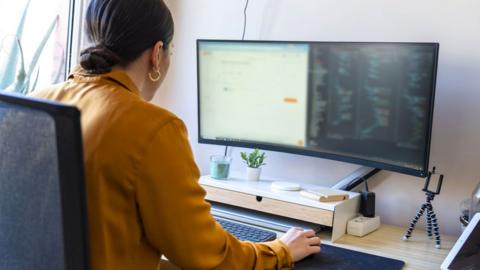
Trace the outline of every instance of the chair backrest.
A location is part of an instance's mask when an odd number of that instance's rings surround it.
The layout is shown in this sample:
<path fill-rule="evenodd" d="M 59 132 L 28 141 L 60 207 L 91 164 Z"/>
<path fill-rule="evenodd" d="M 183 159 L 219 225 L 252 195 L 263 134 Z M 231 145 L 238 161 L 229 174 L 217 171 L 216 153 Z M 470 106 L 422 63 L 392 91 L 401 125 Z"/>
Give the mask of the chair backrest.
<path fill-rule="evenodd" d="M 0 270 L 25 270 L 29 269 L 46 270 L 87 270 L 89 266 L 88 238 L 83 165 L 82 143 L 80 124 L 80 113 L 76 108 L 51 102 L 0 93 Z"/>

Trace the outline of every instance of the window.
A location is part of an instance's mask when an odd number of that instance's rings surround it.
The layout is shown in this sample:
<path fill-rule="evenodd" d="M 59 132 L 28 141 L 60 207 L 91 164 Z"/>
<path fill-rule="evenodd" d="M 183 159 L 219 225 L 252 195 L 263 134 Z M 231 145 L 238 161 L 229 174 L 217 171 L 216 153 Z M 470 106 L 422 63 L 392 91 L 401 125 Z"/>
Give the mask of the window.
<path fill-rule="evenodd" d="M 0 72 L 0 84 L 5 71 L 1 69 L 10 68 L 12 66 L 6 66 L 7 63 L 13 63 L 9 61 L 12 51 L 12 46 L 16 43 L 16 39 L 20 40 L 20 47 L 23 52 L 25 69 L 27 73 L 28 83 L 30 89 L 43 88 L 55 83 L 65 80 L 70 64 L 71 60 L 68 56 L 73 49 L 72 44 L 73 31 L 69 34 L 72 25 L 71 21 L 76 1 L 58 0 L 18 0 L 16 1 L 0 1 Z M 25 10 L 25 17 L 23 34 L 19 39 L 17 29 Z M 43 48 L 37 62 L 35 58 L 36 51 L 42 46 L 42 40 L 48 35 L 48 40 Z M 16 66 L 17 72 L 21 66 L 20 54 L 16 54 L 18 60 Z"/>

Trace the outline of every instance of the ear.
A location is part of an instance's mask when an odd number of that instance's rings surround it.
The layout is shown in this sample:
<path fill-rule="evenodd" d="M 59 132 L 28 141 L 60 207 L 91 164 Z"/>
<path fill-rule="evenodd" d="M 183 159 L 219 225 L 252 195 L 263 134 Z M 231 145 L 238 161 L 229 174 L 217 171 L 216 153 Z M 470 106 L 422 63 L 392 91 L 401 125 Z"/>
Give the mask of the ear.
<path fill-rule="evenodd" d="M 152 49 L 151 58 L 152 65 L 156 70 L 160 69 L 162 54 L 163 56 L 163 50 L 164 44 L 162 41 L 158 41 L 153 47 Z"/>

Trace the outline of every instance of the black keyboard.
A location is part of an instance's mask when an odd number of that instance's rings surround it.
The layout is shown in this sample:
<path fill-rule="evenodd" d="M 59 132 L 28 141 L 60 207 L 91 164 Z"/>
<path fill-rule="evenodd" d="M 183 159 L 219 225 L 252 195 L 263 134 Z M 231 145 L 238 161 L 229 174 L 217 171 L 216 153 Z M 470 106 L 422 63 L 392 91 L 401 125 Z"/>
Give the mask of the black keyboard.
<path fill-rule="evenodd" d="M 244 241 L 258 242 L 262 242 L 271 241 L 276 239 L 276 233 L 246 225 L 234 222 L 229 221 L 224 219 L 215 217 L 218 223 L 227 231 L 233 235 L 238 239 Z"/>

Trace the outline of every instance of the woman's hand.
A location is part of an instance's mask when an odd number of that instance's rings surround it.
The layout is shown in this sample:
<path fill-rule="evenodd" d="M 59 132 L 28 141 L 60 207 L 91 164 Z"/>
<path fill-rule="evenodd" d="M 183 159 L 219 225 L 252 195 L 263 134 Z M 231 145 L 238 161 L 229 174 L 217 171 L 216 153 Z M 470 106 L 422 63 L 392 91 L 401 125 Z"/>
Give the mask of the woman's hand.
<path fill-rule="evenodd" d="M 296 262 L 312 254 L 320 252 L 320 238 L 316 236 L 314 230 L 305 230 L 301 228 L 291 228 L 279 239 L 288 246 L 290 252 L 293 258 L 294 262 Z"/>

